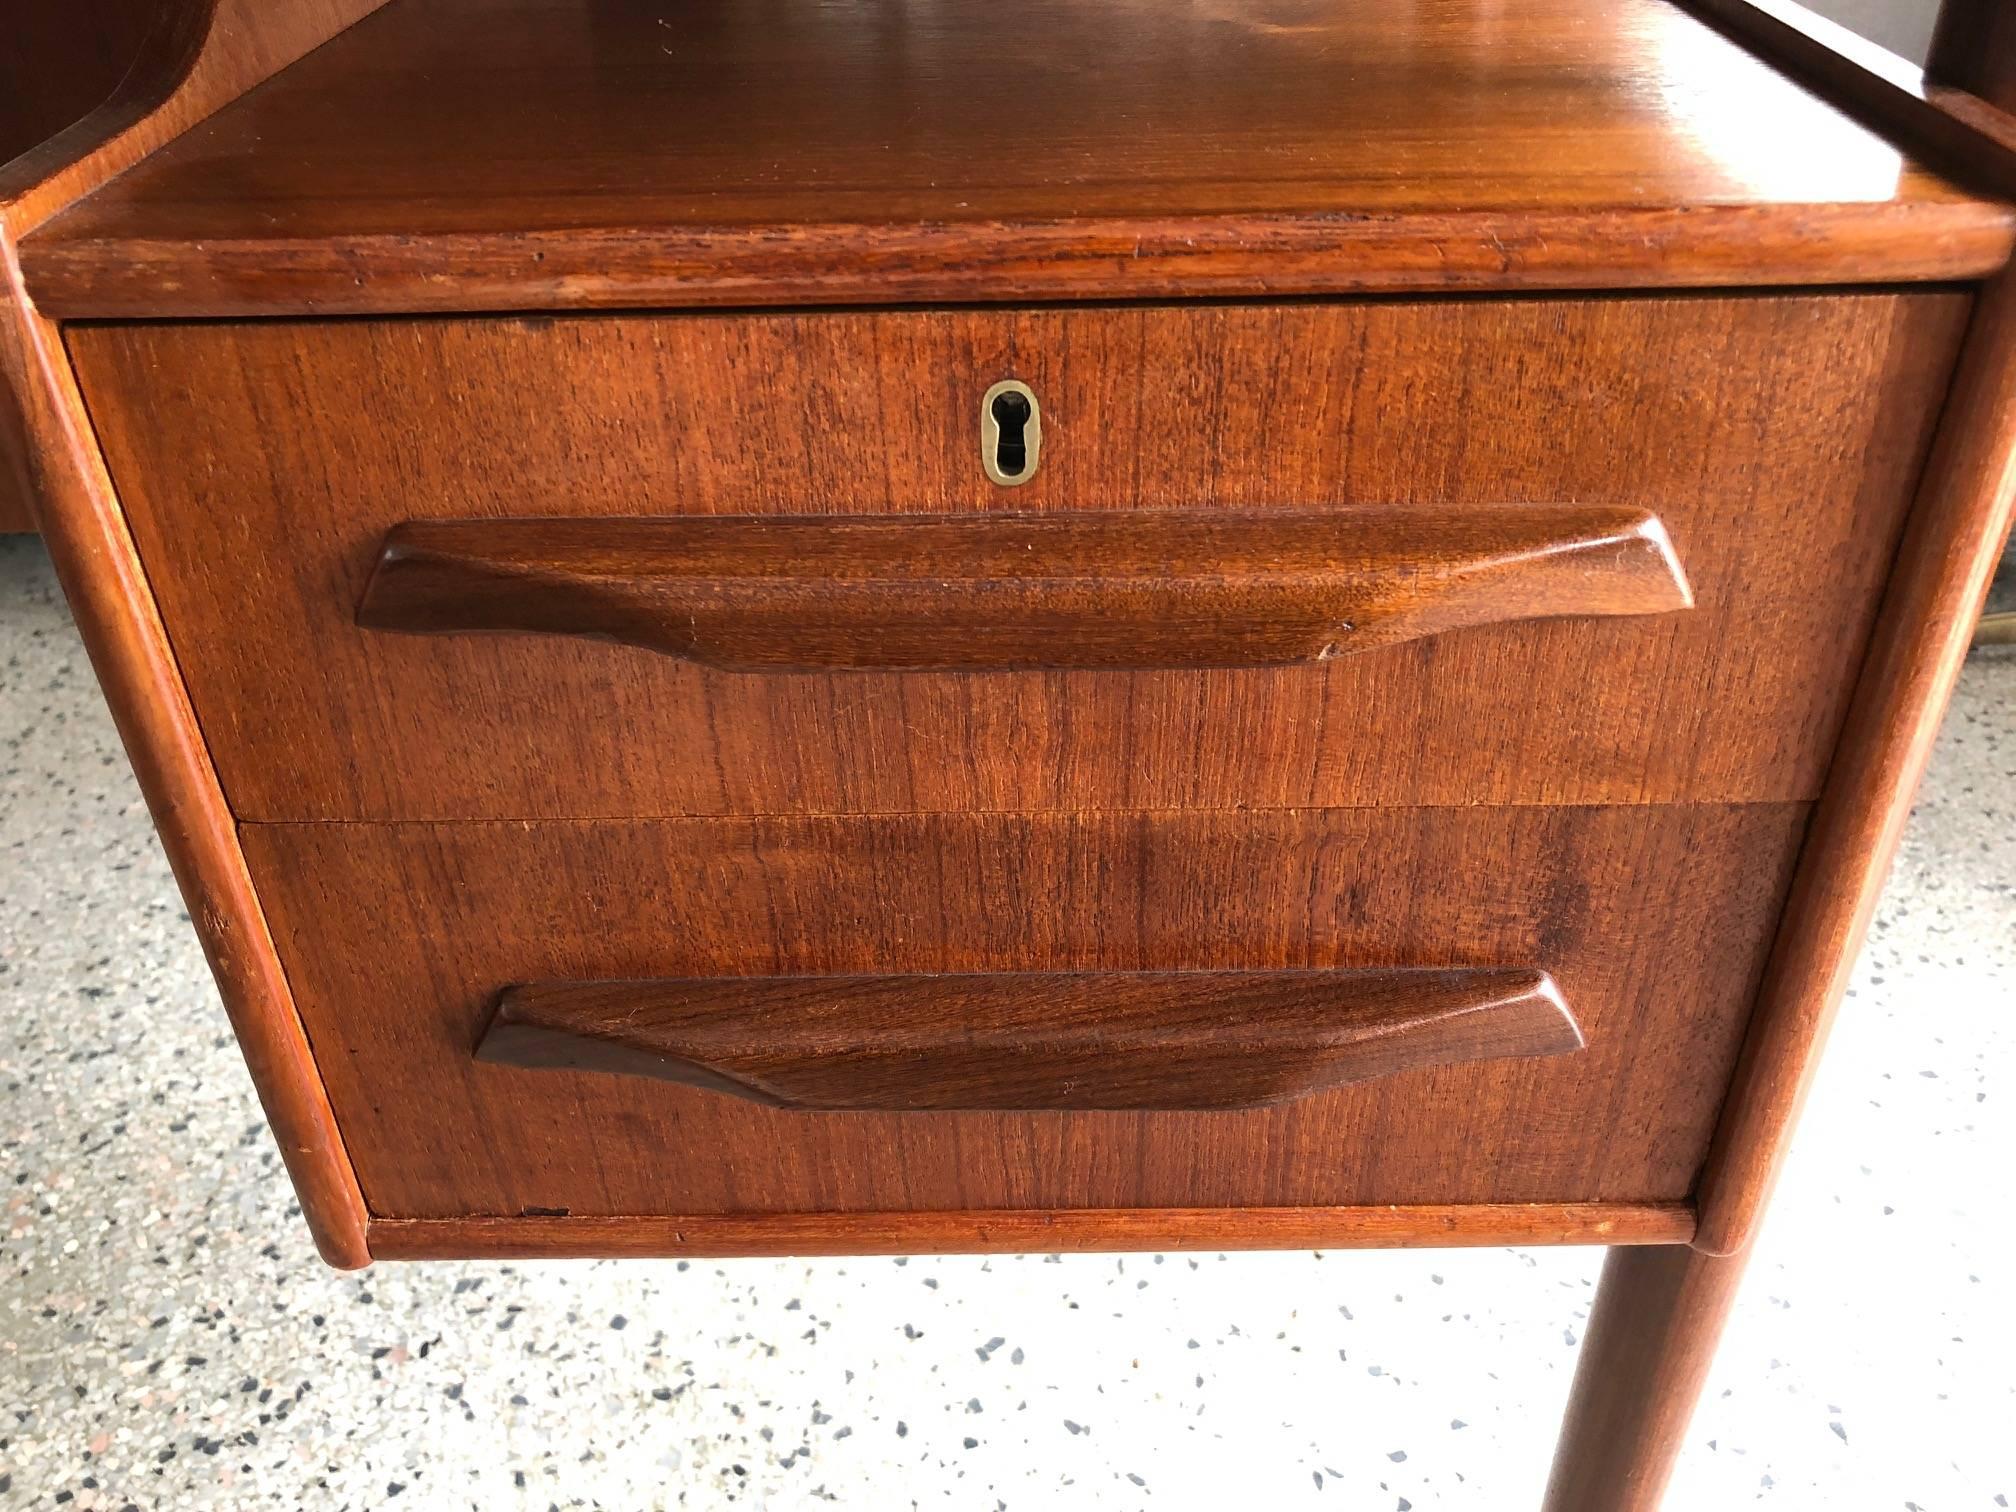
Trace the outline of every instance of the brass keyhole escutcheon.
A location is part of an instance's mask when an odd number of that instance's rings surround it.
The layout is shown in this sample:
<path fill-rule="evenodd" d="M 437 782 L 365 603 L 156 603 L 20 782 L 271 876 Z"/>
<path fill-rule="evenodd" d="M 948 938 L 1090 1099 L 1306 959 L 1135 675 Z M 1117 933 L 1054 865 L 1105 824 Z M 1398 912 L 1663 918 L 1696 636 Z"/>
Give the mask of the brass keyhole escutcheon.
<path fill-rule="evenodd" d="M 982 463 L 988 478 L 997 485 L 1011 487 L 1028 482 L 1038 467 L 1041 443 L 1041 411 L 1033 391 L 1020 380 L 1005 380 L 992 385 L 983 396 L 981 407 Z"/>

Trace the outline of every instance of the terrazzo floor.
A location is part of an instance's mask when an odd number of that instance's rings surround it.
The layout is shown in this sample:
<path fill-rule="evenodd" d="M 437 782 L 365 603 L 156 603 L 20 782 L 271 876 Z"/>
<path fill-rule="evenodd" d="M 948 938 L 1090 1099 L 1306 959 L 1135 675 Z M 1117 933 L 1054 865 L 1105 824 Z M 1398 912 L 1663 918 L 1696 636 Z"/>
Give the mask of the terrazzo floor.
<path fill-rule="evenodd" d="M 1591 1250 L 384 1267 L 340 1277 L 316 1261 L 102 703 L 36 543 L 0 539 L 0 1178 L 0 1506 L 28 1508 L 948 1508 L 952 1509 L 1525 1508 L 1535 1506 L 1601 1254 Z M 1670 1509 L 1989 1509 L 2016 1497 L 2016 1275 L 2009 1230 L 2016 1074 L 2016 658 L 1973 661 L 1669 1502 Z"/>

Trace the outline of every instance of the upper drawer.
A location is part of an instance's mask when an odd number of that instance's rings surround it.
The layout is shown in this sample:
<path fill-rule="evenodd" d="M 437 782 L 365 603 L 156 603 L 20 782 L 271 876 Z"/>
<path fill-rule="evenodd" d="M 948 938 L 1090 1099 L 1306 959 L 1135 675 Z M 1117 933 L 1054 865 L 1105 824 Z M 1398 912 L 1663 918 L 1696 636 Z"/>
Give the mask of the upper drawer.
<path fill-rule="evenodd" d="M 1809 799 L 1817 791 L 1966 314 L 1966 294 L 1938 291 L 1798 297 L 1382 302 L 1327 305 L 78 327 L 68 335 L 90 406 L 230 801 L 248 819 L 463 818 L 1128 807 L 1181 808 Z M 1572 592 L 1493 619 L 1306 665 L 1232 670 L 730 671 L 645 648 L 547 633 L 411 635 L 357 624 L 359 604 L 388 535 L 405 521 L 1148 510 L 1301 514 L 1342 507 L 1349 546 L 1399 583 L 1458 541 L 1466 513 L 1501 505 L 1652 511 L 1664 522 L 1696 597 L 1691 609 L 1636 618 L 1576 615 Z M 1026 382 L 1040 406 L 1041 448 L 1027 481 L 1004 487 L 983 468 L 982 395 L 1009 377 Z M 1263 570 L 1298 552 L 1261 532 L 1238 549 Z M 972 563 L 949 563 L 927 616 L 973 583 Z M 1169 549 L 1173 577 L 1200 583 L 1223 565 Z M 1362 509 L 1399 528 L 1361 541 Z M 816 589 L 823 568 L 794 556 L 791 571 Z M 1161 560 L 1134 534 L 1131 571 Z M 1156 621 L 1154 591 L 1129 610 Z"/>

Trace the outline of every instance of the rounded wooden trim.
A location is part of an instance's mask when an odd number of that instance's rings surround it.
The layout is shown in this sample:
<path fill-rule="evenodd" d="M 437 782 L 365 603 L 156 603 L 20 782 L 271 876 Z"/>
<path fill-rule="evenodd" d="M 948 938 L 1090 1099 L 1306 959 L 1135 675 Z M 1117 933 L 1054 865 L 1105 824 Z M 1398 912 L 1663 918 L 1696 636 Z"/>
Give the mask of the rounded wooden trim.
<path fill-rule="evenodd" d="M 1981 296 L 1838 747 L 1801 858 L 1729 1096 L 1697 1192 L 1702 1220 L 1694 1245 L 1708 1254 L 1729 1255 L 1746 1246 L 1764 1210 L 1885 881 L 2016 510 L 2016 270 L 2011 270 Z"/>
<path fill-rule="evenodd" d="M 1148 221 L 1097 220 L 1017 225 L 1011 244 L 985 240 L 970 227 L 918 224 L 541 231 L 512 235 L 350 235 L 340 239 L 275 237 L 199 243 L 38 238 L 29 283 L 40 305 L 66 319 L 159 319 L 990 303 L 1024 303 L 1832 286 L 1976 279 L 1995 273 L 2011 258 L 2012 216 L 2005 206 L 1972 200 L 1921 206 L 1615 208 L 1601 211 L 1490 211 L 1307 222 L 1280 216 Z"/>
<path fill-rule="evenodd" d="M 535 1214 L 516 1217 L 374 1218 L 369 1226 L 370 1253 L 375 1260 L 708 1257 L 1094 1252 L 1206 1249 L 1283 1249 L 1685 1244 L 1695 1231 L 1689 1204 L 1608 1202 L 1310 1208 L 1009 1210 L 607 1217 Z"/>
<path fill-rule="evenodd" d="M 43 532 L 93 666 L 108 699 L 317 1245 L 329 1264 L 348 1269 L 368 1264 L 365 1204 L 249 877 L 235 828 L 56 327 L 35 309 L 21 280 L 18 239 L 51 216 L 382 3 L 370 0 L 186 0 L 167 9 L 122 88 L 103 107 L 50 142 L 0 168 L 0 388 L 17 413 Z"/>

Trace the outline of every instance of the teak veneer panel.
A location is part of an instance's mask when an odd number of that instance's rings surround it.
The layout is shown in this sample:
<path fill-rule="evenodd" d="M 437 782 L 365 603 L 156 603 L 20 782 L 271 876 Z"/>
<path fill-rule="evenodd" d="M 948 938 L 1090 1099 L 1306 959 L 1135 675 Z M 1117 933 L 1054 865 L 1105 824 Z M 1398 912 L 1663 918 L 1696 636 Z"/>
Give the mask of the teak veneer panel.
<path fill-rule="evenodd" d="M 439 1217 L 561 1209 L 597 1215 L 1606 1201 L 1680 1202 L 1692 1194 L 1804 826 L 1804 805 L 1682 808 L 1444 809 L 1282 814 L 919 817 L 453 825 L 244 825 L 242 839 L 374 1216 Z M 1496 967 L 1514 961 L 1549 971 L 1587 1038 L 1579 1053 L 1410 1071 L 1260 1111 L 1229 1113 L 799 1113 L 655 1080 L 480 1064 L 473 1055 L 503 989 L 529 982 L 815 974 Z"/>
<path fill-rule="evenodd" d="M 1475 1061 L 1566 1054 L 1583 1048 L 1582 1034 L 1548 973 L 1534 969 L 1472 967 L 1406 970 L 930 973 L 531 983 L 507 988 L 475 1051 L 480 1062 L 521 1067 L 650 1077 L 779 1107 L 828 1111 L 1237 1111 L 1270 1106 L 1399 1072 Z"/>
<path fill-rule="evenodd" d="M 1470 803 L 1803 801 L 1817 794 L 1970 302 L 1964 294 L 1415 302 L 1174 308 L 78 327 L 68 339 L 227 793 L 240 817 L 262 821 Z M 1242 671 L 774 675 L 712 672 L 634 648 L 541 636 L 406 636 L 358 629 L 354 615 L 388 533 L 407 520 L 694 515 L 1482 507 L 1566 502 L 1655 511 L 1694 587 L 1694 608 L 1651 618 L 1538 622 L 1469 630 L 1309 667 Z M 1046 415 L 1042 466 L 1025 486 L 997 488 L 981 472 L 976 414 L 986 386 L 1011 373 L 1033 384 Z"/>
<path fill-rule="evenodd" d="M 1140 0 L 1032 0 L 1018 5 L 695 0 L 671 10 L 653 0 L 394 0 L 381 13 L 161 151 L 49 227 L 27 250 L 30 291 L 45 310 L 67 317 L 950 299 L 1006 300 L 1399 289 L 1751 284 L 1980 276 L 2008 257 L 2008 209 L 1954 187 L 1668 0 L 1233 0 L 1202 7 Z"/>

